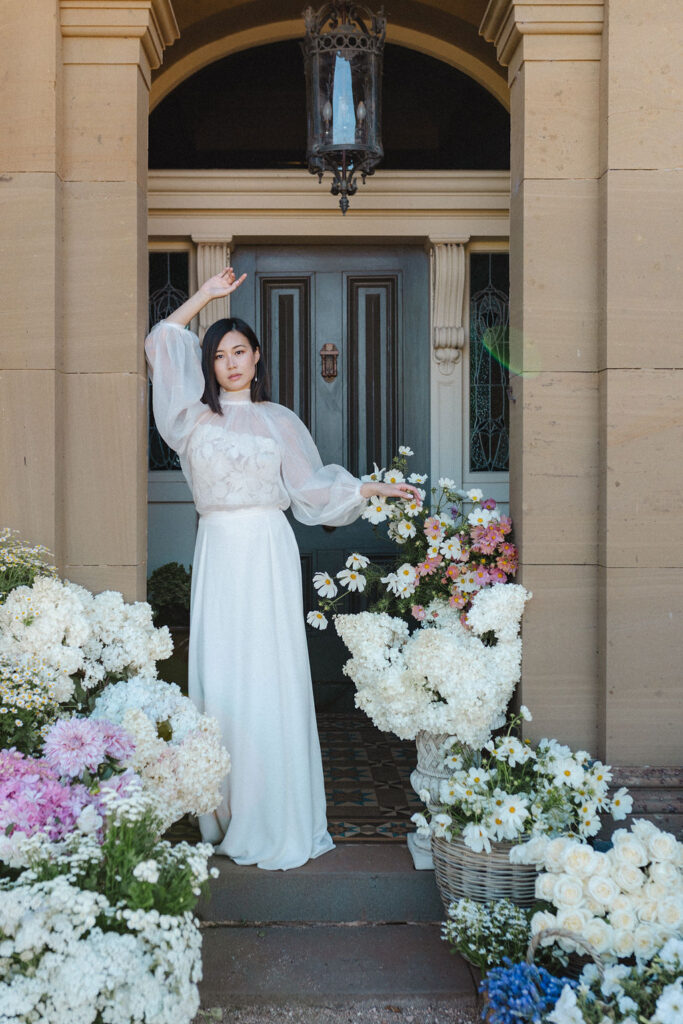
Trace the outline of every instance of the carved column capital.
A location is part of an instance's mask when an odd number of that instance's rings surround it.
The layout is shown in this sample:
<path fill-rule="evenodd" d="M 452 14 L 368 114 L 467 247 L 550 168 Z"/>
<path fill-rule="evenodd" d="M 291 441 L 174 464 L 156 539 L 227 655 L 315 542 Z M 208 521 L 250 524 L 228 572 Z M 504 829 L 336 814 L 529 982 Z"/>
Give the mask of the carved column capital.
<path fill-rule="evenodd" d="M 171 0 L 132 0 L 124 5 L 118 2 L 94 2 L 90 0 L 60 0 L 60 20 L 62 37 L 81 39 L 104 39 L 126 41 L 138 39 L 149 69 L 156 69 L 162 62 L 164 49 L 172 44 L 180 35 Z M 125 49 L 118 51 L 108 50 L 105 56 L 101 57 L 88 50 L 91 59 L 97 62 L 129 63 L 129 56 Z"/>
<path fill-rule="evenodd" d="M 438 242 L 433 243 L 431 249 L 432 277 L 432 341 L 435 360 L 443 374 L 451 374 L 460 358 L 465 341 L 464 316 L 465 266 L 465 247 L 462 241 L 452 242 Z"/>
<path fill-rule="evenodd" d="M 230 247 L 231 241 L 198 241 L 192 236 L 197 246 L 197 276 L 199 285 L 209 278 L 219 273 L 230 263 Z M 230 295 L 213 300 L 199 312 L 199 339 L 202 341 L 207 328 L 218 319 L 230 317 Z"/>

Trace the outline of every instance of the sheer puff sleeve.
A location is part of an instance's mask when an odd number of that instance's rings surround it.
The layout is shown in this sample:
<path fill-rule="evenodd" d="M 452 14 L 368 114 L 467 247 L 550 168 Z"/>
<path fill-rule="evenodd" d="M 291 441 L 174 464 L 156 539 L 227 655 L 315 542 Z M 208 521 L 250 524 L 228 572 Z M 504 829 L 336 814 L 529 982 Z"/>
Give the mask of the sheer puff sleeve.
<path fill-rule="evenodd" d="M 190 434 L 201 414 L 206 412 L 206 406 L 200 402 L 204 391 L 204 379 L 201 367 L 201 352 L 197 335 L 177 324 L 161 321 L 152 330 L 144 343 L 153 387 L 153 408 L 155 421 L 160 434 L 168 445 L 179 454 L 183 454 Z"/>
<path fill-rule="evenodd" d="M 292 510 L 296 519 L 305 525 L 316 525 L 345 526 L 356 520 L 367 503 L 360 493 L 362 483 L 341 466 L 332 464 L 324 466 L 313 439 L 305 426 L 294 413 L 282 406 L 273 406 L 277 411 L 275 418 L 278 437 L 282 453 L 282 478 L 291 502 Z"/>

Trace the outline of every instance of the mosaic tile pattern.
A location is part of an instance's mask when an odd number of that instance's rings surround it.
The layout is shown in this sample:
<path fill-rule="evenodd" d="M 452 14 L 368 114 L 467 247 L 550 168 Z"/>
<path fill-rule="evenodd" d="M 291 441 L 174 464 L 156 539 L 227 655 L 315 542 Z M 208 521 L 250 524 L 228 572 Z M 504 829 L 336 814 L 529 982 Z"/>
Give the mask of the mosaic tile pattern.
<path fill-rule="evenodd" d="M 414 831 L 411 815 L 422 806 L 410 784 L 409 776 L 417 761 L 414 742 L 400 740 L 392 734 L 379 731 L 362 712 L 340 713 L 319 712 L 317 717 L 323 761 L 329 831 L 335 841 L 405 842 L 406 833 Z M 187 816 L 173 826 L 166 837 L 173 842 L 198 842 L 200 837 L 195 818 Z"/>
<path fill-rule="evenodd" d="M 329 831 L 335 841 L 405 842 L 405 835 L 415 829 L 409 817 L 422 806 L 410 784 L 409 776 L 417 761 L 414 742 L 400 740 L 391 733 L 381 733 L 362 712 L 340 714 L 321 712 L 317 715 L 324 770 Z"/>

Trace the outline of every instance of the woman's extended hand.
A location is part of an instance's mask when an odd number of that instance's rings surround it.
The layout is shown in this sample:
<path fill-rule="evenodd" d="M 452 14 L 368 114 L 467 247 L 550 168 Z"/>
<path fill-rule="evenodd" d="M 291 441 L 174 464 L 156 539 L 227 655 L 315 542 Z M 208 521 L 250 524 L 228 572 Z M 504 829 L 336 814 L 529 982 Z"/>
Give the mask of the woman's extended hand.
<path fill-rule="evenodd" d="M 402 498 L 407 501 L 414 500 L 421 505 L 423 501 L 422 497 L 417 487 L 407 483 L 390 484 L 372 481 L 369 481 L 362 484 L 361 489 L 361 496 L 365 498 L 375 495 L 386 497 L 391 497 Z"/>
<path fill-rule="evenodd" d="M 236 290 L 243 282 L 246 278 L 246 272 L 237 279 L 233 267 L 226 267 L 222 272 L 214 276 L 203 283 L 199 290 L 206 298 L 211 299 L 227 296 Z"/>

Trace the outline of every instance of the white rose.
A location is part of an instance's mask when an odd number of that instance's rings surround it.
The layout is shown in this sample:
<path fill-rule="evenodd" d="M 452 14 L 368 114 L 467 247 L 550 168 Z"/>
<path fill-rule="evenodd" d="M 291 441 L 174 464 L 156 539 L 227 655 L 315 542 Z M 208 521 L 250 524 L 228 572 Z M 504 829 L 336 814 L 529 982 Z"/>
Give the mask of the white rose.
<path fill-rule="evenodd" d="M 649 859 L 648 852 L 644 844 L 634 836 L 622 829 L 619 829 L 613 835 L 613 852 L 614 858 L 617 863 L 622 863 L 640 867 L 648 863 Z"/>
<path fill-rule="evenodd" d="M 565 871 L 583 878 L 588 877 L 594 873 L 596 863 L 600 856 L 587 844 L 583 843 L 573 842 L 565 848 L 562 858 L 562 865 Z"/>
<path fill-rule="evenodd" d="M 580 935 L 583 934 L 583 930 L 589 920 L 589 916 L 586 910 L 580 907 L 564 908 L 558 910 L 557 917 L 558 927 Z"/>
<path fill-rule="evenodd" d="M 683 901 L 679 894 L 675 894 L 669 899 L 665 900 L 658 904 L 657 913 L 657 918 L 660 923 L 668 929 L 675 933 L 679 931 L 683 922 Z"/>
<path fill-rule="evenodd" d="M 637 923 L 636 915 L 633 909 L 613 909 L 609 914 L 609 922 L 616 931 L 633 931 Z"/>
<path fill-rule="evenodd" d="M 596 901 L 604 907 L 610 906 L 619 893 L 619 888 L 613 879 L 607 876 L 593 875 L 587 879 L 586 886 L 587 893 Z"/>
<path fill-rule="evenodd" d="M 649 868 L 649 875 L 653 882 L 660 884 L 666 888 L 677 887 L 681 886 L 681 874 L 676 866 L 670 861 L 653 862 Z"/>
<path fill-rule="evenodd" d="M 659 905 L 658 901 L 654 899 L 648 900 L 647 899 L 639 901 L 637 908 L 637 915 L 640 921 L 651 924 L 657 923 Z"/>
<path fill-rule="evenodd" d="M 634 952 L 636 956 L 642 959 L 650 959 L 658 949 L 659 945 L 657 932 L 647 924 L 642 923 L 638 925 L 633 934 L 633 940 Z"/>
<path fill-rule="evenodd" d="M 615 928 L 612 947 L 616 956 L 621 959 L 631 956 L 634 951 L 634 939 L 633 930 L 628 929 L 617 929 Z"/>
<path fill-rule="evenodd" d="M 660 862 L 673 861 L 678 860 L 681 848 L 683 844 L 678 843 L 672 834 L 657 830 L 649 836 L 647 843 L 649 853 L 652 860 Z"/>
<path fill-rule="evenodd" d="M 588 921 L 583 931 L 583 936 L 594 948 L 599 955 L 607 952 L 612 948 L 613 934 L 613 928 L 602 918 L 598 917 L 594 917 Z"/>
<path fill-rule="evenodd" d="M 581 880 L 569 874 L 562 874 L 557 877 L 553 888 L 552 901 L 558 909 L 563 908 L 574 908 L 580 906 L 583 902 L 583 886 Z"/>
<path fill-rule="evenodd" d="M 558 924 L 557 917 L 544 911 L 538 911 L 532 917 L 530 922 L 532 935 L 536 935 L 541 931 L 557 928 Z M 540 940 L 541 946 L 549 946 L 553 944 L 556 939 L 546 936 Z"/>
<path fill-rule="evenodd" d="M 624 893 L 629 893 L 634 892 L 642 886 L 645 880 L 645 876 L 639 868 L 627 863 L 616 864 L 613 870 L 613 877 L 615 882 Z"/>
<path fill-rule="evenodd" d="M 556 876 L 551 873 L 542 873 L 537 876 L 535 886 L 535 895 L 537 899 L 543 900 L 548 902 L 552 902 Z"/>
<path fill-rule="evenodd" d="M 576 841 L 565 837 L 559 837 L 549 841 L 545 849 L 543 861 L 547 871 L 560 872 L 563 868 L 563 860 L 566 849 L 572 846 L 577 845 Z"/>

